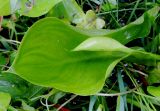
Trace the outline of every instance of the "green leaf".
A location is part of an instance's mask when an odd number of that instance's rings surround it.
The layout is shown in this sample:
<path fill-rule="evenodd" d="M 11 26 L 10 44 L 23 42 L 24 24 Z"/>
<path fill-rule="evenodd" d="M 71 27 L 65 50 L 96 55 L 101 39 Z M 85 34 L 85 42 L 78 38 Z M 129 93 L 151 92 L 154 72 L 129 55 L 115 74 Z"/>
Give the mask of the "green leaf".
<path fill-rule="evenodd" d="M 106 62 L 107 58 L 99 58 L 102 54 L 98 52 L 76 52 L 72 51 L 74 48 L 88 37 L 73 30 L 71 28 L 55 18 L 46 18 L 41 20 L 32 26 L 25 36 L 19 49 L 18 54 L 11 68 L 10 69 L 23 78 L 35 84 L 48 87 L 54 87 L 61 90 L 68 92 L 72 92 L 74 93 L 83 95 L 94 94 L 101 90 L 103 86 L 105 80 L 106 72 L 106 67 L 108 67 L 107 74 L 111 71 L 113 66 L 118 62 L 116 57 L 111 59 Z M 92 70 L 96 68 L 98 70 Z M 114 63 L 113 60 L 116 60 Z"/>
<path fill-rule="evenodd" d="M 116 51 L 122 51 L 128 53 L 132 52 L 131 51 L 131 50 L 124 46 L 120 43 L 117 41 L 113 39 L 108 37 L 109 38 L 105 37 L 93 37 L 89 38 L 85 41 L 83 42 L 74 49 L 73 51 L 83 51 L 81 50 L 90 51 L 113 51 L 111 52 Z M 113 54 L 112 56 L 114 56 Z"/>
<path fill-rule="evenodd" d="M 160 61 L 160 56 L 158 55 L 153 54 L 146 52 L 138 50 L 130 49 L 122 45 L 122 44 L 115 40 L 111 38 L 103 37 L 92 37 L 86 40 L 76 47 L 73 51 L 104 51 L 109 53 L 104 54 L 104 55 L 112 57 L 120 57 L 122 59 L 126 58 L 124 59 L 131 62 L 136 62 L 141 64 L 150 65 L 148 66 L 152 65 L 156 66 L 157 65 L 157 61 Z M 119 55 L 116 55 L 117 54 Z"/>
<path fill-rule="evenodd" d="M 6 57 L 4 57 L 4 56 L 1 52 L 0 55 L 0 69 L 7 63 Z M 0 71 L 0 72 L 1 72 L 2 71 Z"/>
<path fill-rule="evenodd" d="M 96 111 L 103 111 L 103 106 L 104 105 L 100 104 L 97 109 Z"/>
<path fill-rule="evenodd" d="M 10 103 L 11 97 L 8 93 L 6 93 L 0 92 L 0 111 L 7 111 L 7 109 Z"/>
<path fill-rule="evenodd" d="M 23 95 L 23 97 L 29 100 L 32 98 L 39 96 L 43 94 L 47 91 L 47 88 L 41 87 L 42 86 L 38 86 L 31 84 L 29 84 L 26 91 Z"/>
<path fill-rule="evenodd" d="M 58 3 L 62 1 L 63 0 L 46 0 L 48 1 L 44 0 L 29 0 L 31 1 L 25 0 L 21 0 L 21 8 L 19 12 L 20 14 L 31 17 L 37 17 L 45 14 L 50 10 L 51 10 L 53 6 L 54 6 Z"/>
<path fill-rule="evenodd" d="M 5 74 L 0 74 L 0 92 L 2 92 L 9 93 L 13 98 L 21 96 L 22 97 L 25 93 L 27 90 L 27 85 L 25 81 L 19 77 L 17 75 L 8 73 L 3 73 Z"/>
<path fill-rule="evenodd" d="M 23 101 L 22 102 L 22 109 L 26 111 L 34 111 L 36 110 L 32 107 L 28 105 Z"/>
<path fill-rule="evenodd" d="M 148 43 L 145 47 L 146 50 L 154 53 L 158 52 L 159 53 L 160 39 L 160 32 L 152 41 Z"/>
<path fill-rule="evenodd" d="M 19 111 L 19 110 L 13 107 L 14 106 L 9 106 L 8 109 L 8 111 Z"/>
<path fill-rule="evenodd" d="M 129 24 L 121 28 L 113 30 L 108 30 L 104 29 L 94 30 L 78 29 L 74 27 L 73 30 L 75 30 L 86 35 L 91 36 L 104 36 L 113 38 L 123 44 L 126 44 L 131 41 L 135 39 L 140 38 L 146 37 L 149 33 L 152 25 L 155 20 L 160 9 L 160 7 L 158 6 L 156 6 L 146 12 L 139 18 L 136 21 L 132 22 Z"/>
<path fill-rule="evenodd" d="M 157 63 L 157 67 L 150 71 L 147 79 L 149 83 L 149 84 L 160 83 L 160 63 Z"/>
<path fill-rule="evenodd" d="M 47 88 L 45 88 L 31 84 L 26 81 L 18 76 L 14 74 L 8 73 L 2 73 L 4 74 L 0 74 L 0 92 L 2 92 L 9 93 L 12 97 L 13 99 L 17 98 L 21 98 L 30 99 L 37 96 L 41 95 L 45 92 Z"/>
<path fill-rule="evenodd" d="M 3 16 L 11 14 L 10 13 L 10 0 L 0 0 L 0 16 Z"/>
<path fill-rule="evenodd" d="M 48 1 L 44 0 L 19 0 L 21 1 L 15 0 L 0 0 L 0 16 L 3 16 L 11 14 L 16 12 L 16 10 L 19 14 L 31 17 L 37 17 L 45 14 L 50 10 L 51 10 L 53 6 L 54 6 L 63 0 L 46 0 Z"/>
<path fill-rule="evenodd" d="M 82 7 L 79 7 L 75 0 L 63 0 L 62 2 L 58 4 L 54 7 L 53 8 L 48 14 L 48 16 L 66 19 L 76 24 L 79 23 L 83 22 L 85 15 L 82 9 L 80 8 Z"/>
<path fill-rule="evenodd" d="M 106 4 L 105 2 L 102 6 L 102 9 L 105 11 L 109 11 L 113 9 L 116 9 L 117 5 L 117 1 L 115 0 L 108 0 Z"/>
<path fill-rule="evenodd" d="M 59 100 L 65 96 L 66 94 L 66 93 L 61 91 L 57 91 L 54 95 L 53 93 L 51 97 L 49 97 L 49 100 L 53 102 L 54 104 L 58 104 Z"/>
<path fill-rule="evenodd" d="M 152 95 L 156 97 L 159 97 L 160 99 L 160 86 L 156 87 L 154 86 L 148 86 L 147 89 L 148 92 Z"/>
<path fill-rule="evenodd" d="M 152 70 L 149 74 L 149 75 L 147 79 L 150 84 L 156 83 L 160 83 L 160 69 L 156 69 Z"/>
<path fill-rule="evenodd" d="M 106 78 L 108 77 L 115 66 L 119 61 L 127 57 L 127 60 L 133 60 L 138 62 L 139 60 L 144 61 L 150 64 L 154 64 L 158 60 L 160 59 L 160 56 L 137 50 L 130 49 L 124 46 L 120 43 L 112 38 L 102 37 L 90 37 L 90 38 L 86 35 L 77 32 L 73 30 L 70 26 L 66 25 L 58 19 L 54 18 L 46 18 L 39 21 L 32 26 L 26 34 L 23 40 L 19 49 L 18 54 L 10 69 L 10 70 L 18 75 L 34 84 L 49 87 L 53 87 L 66 92 L 70 92 L 81 95 L 91 95 L 99 92 L 102 88 Z M 132 59 L 133 56 L 136 60 Z"/>
<path fill-rule="evenodd" d="M 7 50 L 11 50 L 11 48 L 9 44 L 6 40 L 5 38 L 0 35 L 0 41 Z"/>

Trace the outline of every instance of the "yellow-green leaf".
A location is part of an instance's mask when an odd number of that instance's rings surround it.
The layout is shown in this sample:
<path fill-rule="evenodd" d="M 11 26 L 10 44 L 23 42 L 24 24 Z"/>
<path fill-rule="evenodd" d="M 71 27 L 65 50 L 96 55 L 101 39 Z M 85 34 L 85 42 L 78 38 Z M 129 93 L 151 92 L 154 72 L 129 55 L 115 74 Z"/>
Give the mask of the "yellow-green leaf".
<path fill-rule="evenodd" d="M 136 62 L 143 61 L 145 60 L 144 65 L 147 61 L 147 63 L 154 64 L 155 62 L 160 60 L 160 56 L 141 51 L 130 49 L 124 46 L 119 42 L 111 38 L 105 37 L 90 37 L 82 33 L 78 32 L 69 26 L 65 24 L 61 21 L 55 18 L 44 18 L 39 21 L 32 26 L 28 31 L 24 37 L 22 41 L 21 45 L 18 51 L 18 54 L 10 69 L 14 73 L 31 82 L 38 85 L 48 87 L 53 87 L 60 90 L 77 94 L 82 95 L 90 95 L 95 94 L 101 90 L 104 84 L 106 78 L 108 77 L 115 66 L 119 61 L 127 57 L 127 60 L 132 61 L 132 55 L 136 60 Z"/>
<path fill-rule="evenodd" d="M 11 97 L 8 93 L 6 93 L 0 92 L 0 111 L 7 111 L 7 109 L 10 103 Z"/>
<path fill-rule="evenodd" d="M 10 13 L 10 0 L 0 0 L 0 16 L 3 16 L 11 14 Z"/>
<path fill-rule="evenodd" d="M 156 97 L 159 97 L 160 99 L 160 86 L 156 87 L 154 86 L 148 86 L 147 89 L 148 92 L 152 95 Z"/>

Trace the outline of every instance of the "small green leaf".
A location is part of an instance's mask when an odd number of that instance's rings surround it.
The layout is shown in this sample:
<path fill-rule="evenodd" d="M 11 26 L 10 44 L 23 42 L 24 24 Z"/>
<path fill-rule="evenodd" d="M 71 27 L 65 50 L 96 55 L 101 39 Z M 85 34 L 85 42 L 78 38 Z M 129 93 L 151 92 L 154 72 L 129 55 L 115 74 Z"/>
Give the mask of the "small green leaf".
<path fill-rule="evenodd" d="M 31 17 L 37 17 L 45 14 L 50 10 L 51 10 L 53 6 L 54 6 L 63 0 L 46 0 L 48 1 L 44 0 L 29 0 L 31 1 L 25 0 L 21 0 L 21 7 L 19 11 L 20 14 Z"/>
<path fill-rule="evenodd" d="M 160 69 L 156 69 L 152 70 L 149 74 L 148 78 L 147 78 L 149 83 L 151 84 L 156 83 L 160 83 Z"/>
<path fill-rule="evenodd" d="M 101 104 L 100 103 L 96 111 L 103 111 L 103 105 Z"/>
<path fill-rule="evenodd" d="M 4 57 L 4 56 L 1 52 L 0 55 L 0 69 L 7 63 L 6 57 Z M 1 72 L 2 71 L 0 71 L 0 72 Z"/>
<path fill-rule="evenodd" d="M 36 111 L 34 108 L 28 105 L 23 101 L 22 102 L 22 109 L 26 111 Z"/>
<path fill-rule="evenodd" d="M 133 52 L 131 50 L 124 46 L 120 43 L 117 41 L 113 39 L 108 37 L 109 38 L 105 37 L 92 37 L 88 39 L 83 42 L 74 49 L 74 51 L 83 51 L 81 50 L 90 51 L 113 51 L 111 52 L 116 51 L 123 51 L 127 53 Z"/>
<path fill-rule="evenodd" d="M 105 55 L 113 57 L 120 57 L 122 59 L 126 58 L 124 59 L 131 62 L 136 62 L 142 64 L 149 65 L 149 66 L 153 65 L 155 66 L 157 65 L 157 61 L 160 61 L 160 56 L 158 55 L 153 54 L 143 51 L 138 50 L 130 49 L 122 45 L 122 44 L 115 40 L 111 38 L 103 37 L 92 37 L 86 40 L 76 47 L 73 51 L 100 51 L 109 52 L 103 55 Z"/>
<path fill-rule="evenodd" d="M 55 17 L 63 19 L 66 19 L 76 24 L 79 23 L 83 22 L 85 15 L 81 7 L 79 7 L 79 6 L 75 0 L 63 0 L 62 2 L 58 4 L 54 7 L 53 8 L 48 14 L 48 16 Z"/>
<path fill-rule="evenodd" d="M 27 86 L 23 79 L 22 79 L 16 75 L 15 74 L 3 73 L 5 74 L 0 74 L 0 92 L 3 92 L 8 93 L 14 98 L 19 96 L 23 96 L 23 94 L 25 94 L 27 87 Z"/>
<path fill-rule="evenodd" d="M 50 97 L 50 99 L 54 104 L 58 104 L 59 100 L 65 96 L 67 94 L 65 92 L 57 91 L 55 94 Z"/>
<path fill-rule="evenodd" d="M 10 103 L 11 97 L 8 93 L 6 93 L 0 92 L 0 111 L 7 111 L 7 109 Z"/>
<path fill-rule="evenodd" d="M 37 17 L 45 14 L 50 10 L 51 10 L 53 6 L 54 6 L 63 0 L 46 0 L 48 1 L 44 0 L 19 0 L 21 1 L 15 0 L 0 0 L 0 16 L 3 16 L 11 14 L 16 12 L 16 10 L 19 14 L 31 17 Z"/>
<path fill-rule="evenodd" d="M 150 85 L 151 84 L 156 83 L 160 83 L 160 63 L 157 63 L 157 67 L 150 71 L 147 79 Z"/>
<path fill-rule="evenodd" d="M 102 5 L 102 9 L 105 11 L 109 11 L 113 9 L 116 9 L 117 5 L 117 1 L 115 0 L 107 0 L 107 2 Z"/>
<path fill-rule="evenodd" d="M 8 111 L 19 111 L 19 110 L 13 107 L 14 106 L 9 106 L 8 109 Z"/>
<path fill-rule="evenodd" d="M 86 35 L 91 36 L 104 36 L 108 37 L 113 38 L 119 42 L 123 44 L 126 44 L 131 41 L 138 38 L 142 38 L 146 37 L 149 33 L 152 25 L 155 20 L 160 9 L 160 7 L 158 6 L 156 6 L 146 12 L 139 18 L 136 21 L 132 22 L 129 24 L 121 28 L 113 30 L 108 30 L 104 29 L 94 30 L 78 29 L 74 27 L 73 26 L 73 30 L 75 30 Z"/>
<path fill-rule="evenodd" d="M 148 92 L 152 95 L 156 97 L 159 97 L 160 99 L 160 86 L 156 87 L 154 86 L 148 86 L 147 89 Z"/>

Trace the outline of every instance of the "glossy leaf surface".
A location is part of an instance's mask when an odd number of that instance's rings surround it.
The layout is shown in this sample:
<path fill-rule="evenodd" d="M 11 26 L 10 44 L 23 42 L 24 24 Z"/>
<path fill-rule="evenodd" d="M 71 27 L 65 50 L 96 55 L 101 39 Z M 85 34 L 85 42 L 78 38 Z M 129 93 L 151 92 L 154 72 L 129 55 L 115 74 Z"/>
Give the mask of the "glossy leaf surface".
<path fill-rule="evenodd" d="M 101 55 L 101 53 L 77 52 L 70 51 L 73 49 L 79 44 L 87 38 L 87 36 L 81 34 L 74 31 L 68 26 L 63 23 L 57 19 L 53 18 L 46 18 L 33 25 L 24 38 L 17 57 L 12 67 L 12 68 L 17 74 L 33 83 L 44 86 L 48 86 L 63 90 L 68 92 L 72 92 L 80 94 L 91 94 L 99 91 L 102 87 L 105 80 L 104 75 L 105 77 L 106 67 L 110 65 L 110 63 L 116 58 L 111 58 L 107 63 L 104 58 L 100 58 L 96 55 Z M 95 68 L 95 64 L 98 70 L 90 72 L 91 70 Z M 87 79 L 87 84 L 86 82 Z"/>
<path fill-rule="evenodd" d="M 159 56 L 144 52 L 138 51 L 131 49 L 127 48 L 117 41 L 111 38 L 105 37 L 90 37 L 87 35 L 78 32 L 74 30 L 69 26 L 65 24 L 59 20 L 55 18 L 46 18 L 39 21 L 32 26 L 26 34 L 22 42 L 18 52 L 18 55 L 10 69 L 10 70 L 23 78 L 35 84 L 48 87 L 53 87 L 61 90 L 66 92 L 70 92 L 81 95 L 89 95 L 94 94 L 100 91 L 104 84 L 105 80 L 110 74 L 112 70 L 119 61 L 127 57 L 134 56 L 138 59 L 149 61 L 149 63 L 155 62 L 155 61 L 159 60 Z M 142 57 L 146 55 L 149 57 Z"/>
<path fill-rule="evenodd" d="M 109 53 L 105 54 L 106 55 L 108 56 L 109 55 L 113 57 L 118 55 L 117 55 L 114 55 L 114 52 L 119 52 L 116 54 L 119 54 L 119 56 L 121 56 L 121 58 L 125 58 L 125 60 L 132 62 L 134 62 L 147 65 L 151 66 L 150 65 L 154 66 L 157 65 L 157 61 L 160 61 L 160 56 L 158 55 L 152 54 L 144 51 L 136 50 L 129 48 L 126 47 L 122 45 L 122 44 L 115 40 L 111 38 L 103 37 L 92 37 L 83 42 L 73 50 L 76 51 L 105 51 Z M 124 53 L 125 55 L 120 55 Z"/>

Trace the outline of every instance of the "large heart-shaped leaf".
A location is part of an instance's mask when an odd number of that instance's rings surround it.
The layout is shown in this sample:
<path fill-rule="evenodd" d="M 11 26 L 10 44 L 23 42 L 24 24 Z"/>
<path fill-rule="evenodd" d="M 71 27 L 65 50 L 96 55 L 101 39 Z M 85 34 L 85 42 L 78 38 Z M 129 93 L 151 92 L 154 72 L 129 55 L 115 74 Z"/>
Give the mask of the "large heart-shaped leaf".
<path fill-rule="evenodd" d="M 110 73 L 117 63 L 122 59 L 131 55 L 135 54 L 142 57 L 143 52 L 139 52 L 128 48 L 124 46 L 117 41 L 113 39 L 105 37 L 91 37 L 91 38 L 87 35 L 78 32 L 74 30 L 69 26 L 65 24 L 59 20 L 55 18 L 46 18 L 39 21 L 32 26 L 26 34 L 23 40 L 19 49 L 18 54 L 15 60 L 10 69 L 13 72 L 25 79 L 35 84 L 43 86 L 52 87 L 68 92 L 70 92 L 82 95 L 88 95 L 97 93 L 101 90 L 105 81 L 106 77 L 108 77 Z M 160 56 L 153 56 L 153 59 L 147 52 L 149 59 L 143 58 L 148 61 L 153 60 L 157 59 Z M 91 47 L 89 49 L 85 48 L 89 46 Z"/>
<path fill-rule="evenodd" d="M 31 27 L 25 36 L 19 49 L 18 55 L 11 68 L 13 71 L 22 77 L 33 83 L 44 86 L 48 86 L 63 90 L 64 91 L 71 92 L 84 95 L 88 94 L 92 94 L 98 92 L 102 87 L 105 80 L 106 73 L 106 69 L 108 66 L 108 74 L 112 69 L 109 68 L 113 66 L 120 60 L 117 60 L 123 53 L 117 56 L 109 58 L 109 60 L 100 53 L 98 52 L 75 52 L 71 50 L 73 49 L 83 41 L 89 37 L 79 33 L 71 29 L 71 28 L 55 18 L 46 18 L 41 20 Z M 116 60 L 114 63 L 113 60 Z M 119 52 L 114 52 L 117 53 Z"/>

